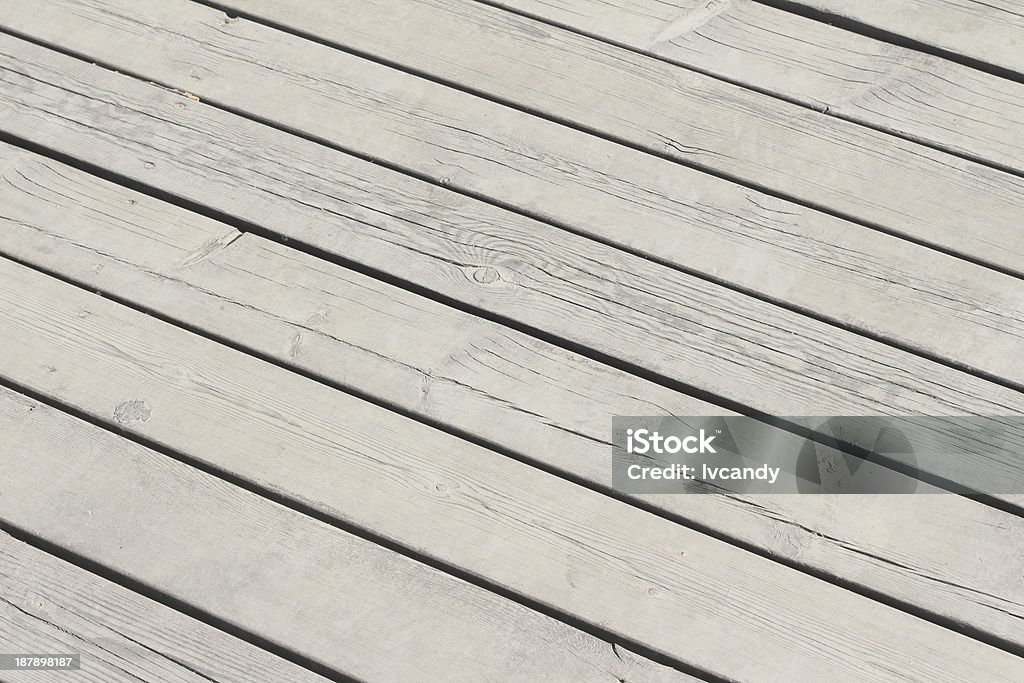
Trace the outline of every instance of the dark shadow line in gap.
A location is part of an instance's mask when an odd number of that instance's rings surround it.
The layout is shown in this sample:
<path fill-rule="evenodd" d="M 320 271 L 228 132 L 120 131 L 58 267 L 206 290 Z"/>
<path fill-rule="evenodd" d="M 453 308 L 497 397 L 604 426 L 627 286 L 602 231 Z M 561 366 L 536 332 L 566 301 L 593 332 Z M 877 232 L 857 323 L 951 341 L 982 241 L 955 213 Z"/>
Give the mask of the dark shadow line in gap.
<path fill-rule="evenodd" d="M 407 546 L 375 532 L 324 512 L 306 502 L 260 485 L 245 478 L 131 431 L 117 428 L 87 412 L 0 375 L 0 385 L 96 427 L 298 513 L 496 595 L 588 634 L 611 645 L 616 644 L 652 661 L 712 683 L 728 683 L 725 679 L 588 622 L 569 614 L 421 551 Z M 91 572 L 168 606 L 333 680 L 353 680 L 347 675 L 273 643 L 152 587 L 19 528 L 0 519 L 0 528 L 19 539 Z"/>
<path fill-rule="evenodd" d="M 463 195 L 497 208 L 546 224 L 564 231 L 656 264 L 816 321 L 920 357 L 935 363 L 1024 394 L 1024 385 L 1011 380 L 911 345 L 893 338 L 792 303 L 766 295 L 760 292 L 644 252 L 601 236 L 584 232 L 574 226 L 512 204 L 466 189 L 443 183 L 425 174 L 389 161 L 346 148 L 331 141 L 253 114 L 205 98 L 202 104 L 358 159 L 416 179 L 434 186 Z M 892 235 L 901 239 L 955 258 L 1019 279 L 1024 277 L 995 265 L 976 260 L 898 235 Z M 118 70 L 111 65 L 97 62 L 92 65 L 177 93 L 181 92 L 169 85 L 148 80 L 143 75 Z M 86 56 L 15 33 L 10 33 L 16 37 L 80 60 L 88 60 Z M 25 147 L 36 144 L 17 136 L 0 130 L 0 139 L 18 140 L 14 144 Z M 120 175 L 124 180 L 114 181 L 124 185 L 132 180 Z M 75 163 L 86 164 L 95 169 L 95 165 L 75 159 Z M 253 232 L 261 228 L 250 223 Z M 222 222 L 229 222 L 228 218 L 217 218 Z M 93 175 L 100 175 L 100 171 L 92 170 Z M 174 201 L 180 203 L 187 200 L 180 198 Z M 218 211 L 223 216 L 229 215 Z"/>
<path fill-rule="evenodd" d="M 471 0 L 483 5 L 550 26 L 654 60 L 705 76 L 762 95 L 858 126 L 864 127 L 897 139 L 901 139 L 1018 177 L 1024 177 L 1024 171 L 986 158 L 914 135 L 840 113 L 826 107 L 822 109 L 797 96 L 788 95 L 782 92 L 761 87 L 755 83 L 738 79 L 716 71 L 642 49 L 606 36 L 581 29 L 568 24 L 509 6 L 499 0 Z M 267 20 L 261 20 L 253 15 L 246 15 L 251 21 L 264 23 L 270 27 L 286 30 Z M 191 0 L 218 9 L 221 5 L 215 0 Z M 770 0 L 751 0 L 783 11 L 788 11 L 774 6 Z M 872 38 L 872 36 L 846 28 L 845 30 Z M 937 54 L 936 56 L 957 63 L 961 62 Z M 863 222 L 864 226 L 876 229 L 871 223 Z M 301 37 L 307 37 L 293 28 L 295 34 Z M 969 68 L 977 68 L 969 64 L 960 64 Z M 1024 274 L 1016 273 L 1014 277 L 1024 277 Z M 798 204 L 800 200 L 789 200 Z M 1004 78 L 998 74 L 989 74 Z"/>
<path fill-rule="evenodd" d="M 966 364 L 939 355 L 867 329 L 767 295 L 757 291 L 638 250 L 603 237 L 581 231 L 576 227 L 500 200 L 472 191 L 441 183 L 435 179 L 418 171 L 338 145 L 332 142 L 259 116 L 208 100 L 203 100 L 203 104 L 236 116 L 350 156 L 501 209 L 545 224 L 670 269 L 822 323 L 920 357 L 935 363 L 1024 394 L 1024 385 Z M 1019 275 L 996 266 L 978 261 L 922 243 L 917 245 L 1020 279 Z M 147 80 L 143 76 L 129 72 L 117 71 L 114 67 L 101 63 L 93 63 L 99 67 L 176 93 L 181 92 L 168 85 Z M 10 33 L 16 37 L 80 60 L 86 61 L 87 57 L 16 34 Z M 15 140 L 14 144 L 28 148 L 36 144 L 7 132 L 0 132 L 0 139 Z M 114 181 L 124 185 L 135 181 L 119 176 L 125 179 Z M 86 164 L 95 169 L 93 163 L 74 160 L 74 163 Z M 184 207 L 185 198 L 174 199 Z M 101 175 L 102 170 L 92 170 L 93 175 Z M 229 218 L 218 218 L 223 222 L 229 222 Z M 258 225 L 249 230 L 256 231 Z M 0 28 L 0 33 L 8 32 Z"/>
<path fill-rule="evenodd" d="M 2 255 L 7 259 L 76 287 L 93 293 L 194 334 L 373 404 L 573 483 L 770 560 L 1019 656 L 1024 656 L 1024 647 L 1004 638 L 991 634 L 844 578 L 796 561 L 777 556 L 764 549 L 716 529 L 562 470 L 534 458 L 453 426 L 408 410 L 401 406 L 270 356 L 240 343 L 134 302 L 9 255 Z M 243 233 L 248 233 L 334 264 L 384 281 L 410 292 L 508 327 L 628 373 L 795 434 L 826 445 L 835 445 L 830 438 L 780 418 L 761 413 L 753 409 L 620 362 L 553 336 L 515 323 L 507 324 L 498 318 L 414 285 L 409 286 L 385 273 L 380 275 L 358 263 L 350 264 L 344 259 L 290 239 L 284 239 L 257 226 L 252 230 L 242 221 L 128 179 L 125 187 L 231 225 Z M 878 463 L 917 479 L 1016 516 L 1024 516 L 1024 510 L 997 498 L 965 489 L 961 485 L 922 472 L 897 461 L 881 462 L 877 454 L 847 446 L 841 450 L 859 458 L 873 457 Z M 76 409 L 52 403 L 56 407 L 114 433 L 122 433 Z M 66 164 L 69 158 L 43 149 L 48 157 Z M 105 173 L 107 181 L 118 182 L 116 174 Z M 76 168 L 89 172 L 89 165 L 84 163 Z M 46 398 L 33 393 L 33 397 L 50 404 Z M 29 393 L 18 385 L 13 390 Z"/>
<path fill-rule="evenodd" d="M 347 258 L 189 199 L 162 190 L 1 131 L 0 140 L 12 144 L 133 190 L 225 224 L 243 233 L 249 233 L 319 259 L 378 280 L 460 311 L 501 325 L 621 371 L 741 415 L 751 417 L 807 439 L 829 445 L 833 444 L 832 437 L 815 432 L 782 417 L 774 416 L 752 406 L 660 373 L 577 342 L 445 295 L 418 284 Z M 1018 516 L 1024 516 L 1024 508 L 992 496 L 967 488 L 955 481 L 913 468 L 908 465 L 843 443 L 844 450 L 853 456 L 863 458 L 871 457 L 875 462 L 913 478 L 959 495 L 966 495 L 987 505 Z"/>
<path fill-rule="evenodd" d="M 359 683 L 356 679 L 293 650 L 276 643 L 147 584 L 50 541 L 5 520 L 0 519 L 0 530 L 7 533 L 14 538 L 61 560 L 174 610 L 184 615 L 332 681 L 339 683 Z M 0 385 L 33 398 L 37 397 L 0 376 Z M 39 401 L 64 412 L 72 412 L 53 403 Z"/>
<path fill-rule="evenodd" d="M 760 4 L 869 38 L 936 57 L 1000 78 L 1024 85 L 1024 74 L 1009 68 L 994 64 L 921 41 L 830 11 L 812 8 L 798 1 L 790 0 L 749 0 Z"/>

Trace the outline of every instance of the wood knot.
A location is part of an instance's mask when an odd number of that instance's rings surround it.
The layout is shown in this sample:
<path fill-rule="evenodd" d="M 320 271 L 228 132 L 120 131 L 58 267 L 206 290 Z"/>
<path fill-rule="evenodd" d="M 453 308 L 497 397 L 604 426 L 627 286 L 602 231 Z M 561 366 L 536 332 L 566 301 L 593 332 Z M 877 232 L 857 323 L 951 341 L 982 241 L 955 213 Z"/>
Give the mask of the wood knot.
<path fill-rule="evenodd" d="M 475 269 L 472 274 L 473 280 L 481 284 L 490 285 L 501 280 L 500 272 L 495 268 L 488 266 L 484 266 Z"/>

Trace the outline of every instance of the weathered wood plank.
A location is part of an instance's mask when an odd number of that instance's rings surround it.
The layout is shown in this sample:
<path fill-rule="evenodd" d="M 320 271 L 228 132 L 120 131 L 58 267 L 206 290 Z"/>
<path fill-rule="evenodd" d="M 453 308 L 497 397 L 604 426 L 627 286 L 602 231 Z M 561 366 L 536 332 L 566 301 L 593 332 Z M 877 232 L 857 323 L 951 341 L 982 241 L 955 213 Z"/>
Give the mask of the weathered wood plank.
<path fill-rule="evenodd" d="M 0 122 L 11 132 L 162 190 L 220 210 L 466 304 L 722 397 L 731 397 L 764 412 L 781 415 L 879 414 L 1002 415 L 1024 413 L 1024 397 L 1019 393 L 871 341 L 595 242 L 336 152 L 168 92 L 13 39 L 0 38 L 11 67 L 2 72 Z M 1024 479 L 1017 457 L 919 462 L 925 470 L 988 492 L 995 480 L 1007 491 L 1022 490 Z M 984 311 L 993 301 L 949 296 L 947 305 Z M 935 337 L 956 334 L 949 315 L 931 330 Z M 1019 306 L 1007 302 L 1004 310 L 1020 315 Z M 1005 358 L 1015 358 L 1015 344 L 1005 351 Z M 845 284 L 836 282 L 830 292 L 841 293 Z"/>
<path fill-rule="evenodd" d="M 912 3 L 896 4 L 879 0 L 795 0 L 796 4 L 828 12 L 953 53 L 959 54 L 1024 76 L 1024 10 L 1018 0 L 916 0 Z"/>
<path fill-rule="evenodd" d="M 1024 110 L 1024 86 L 944 59 L 853 33 L 749 0 L 675 0 L 669 3 L 652 0 L 487 0 L 492 3 L 545 20 L 763 92 L 769 92 L 820 111 L 1006 168 L 1024 174 L 1024 129 L 1020 124 Z M 308 11 L 305 4 L 290 10 L 298 22 Z M 894 3 L 886 3 L 885 13 L 897 11 Z"/>
<path fill-rule="evenodd" d="M 1024 660 L 455 438 L 12 263 L 0 263 L 0 307 L 7 320 L 0 333 L 5 352 L 0 371 L 11 380 L 224 471 L 467 572 L 682 661 L 731 679 L 790 680 L 796 677 L 827 675 L 833 680 L 889 680 L 894 670 L 931 680 L 1015 680 L 1024 675 Z M 287 564 L 278 571 L 260 570 L 246 602 L 234 594 L 215 599 L 255 611 L 233 620 L 260 622 L 303 594 L 302 621 L 340 627 L 340 618 L 320 611 L 338 604 L 316 589 L 344 558 L 333 553 L 328 538 L 305 538 L 283 511 L 267 520 L 244 494 L 218 481 L 209 488 L 230 489 L 219 497 L 196 482 L 174 486 L 159 475 L 172 463 L 125 466 L 123 454 L 103 467 L 108 448 L 90 448 L 81 471 L 61 470 L 39 454 L 66 450 L 25 445 L 25 437 L 2 445 L 19 480 L 0 494 L 0 515 L 22 525 L 35 517 L 65 546 L 81 534 L 67 520 L 116 511 L 123 519 L 125 502 L 107 488 L 120 485 L 157 517 L 143 520 L 146 529 L 185 516 L 165 530 L 175 538 L 195 537 L 194 550 L 145 553 L 147 563 L 159 562 L 149 583 L 195 582 L 187 567 L 203 566 L 202 576 L 222 574 L 224 557 L 247 556 L 258 546 Z M 454 586 L 433 587 L 428 594 L 437 601 L 432 612 L 413 599 L 427 597 L 390 563 L 362 559 L 353 563 L 381 567 L 409 603 L 382 604 L 379 573 L 373 581 L 348 579 L 347 603 L 367 590 L 358 612 L 386 613 L 391 625 L 409 620 L 431 631 L 432 663 L 455 656 L 505 660 L 516 641 L 510 635 L 498 653 L 464 643 L 491 641 L 476 632 L 478 616 L 456 618 Z M 129 575 L 134 568 L 118 549 L 127 543 L 143 548 L 156 542 L 127 525 L 106 526 L 89 537 Z M 359 659 L 373 665 L 397 653 L 391 631 L 347 620 L 385 647 Z M 70 483 L 97 499 L 82 507 L 79 498 L 61 499 Z M 221 526 L 244 522 L 264 531 L 259 540 Z M 154 481 L 150 487 L 124 481 L 106 468 Z M 277 591 L 259 583 L 284 576 L 293 579 Z M 504 624 L 516 621 L 496 612 L 487 618 Z M 446 664 L 471 680 L 470 668 Z M 47 515 L 55 501 L 62 501 L 60 515 Z M 217 554 L 202 562 L 190 553 Z"/>
<path fill-rule="evenodd" d="M 677 681 L 692 679 L 476 587 L 298 513 L 0 387 L 0 422 L 5 433 L 19 436 L 0 442 L 5 477 L 0 484 L 0 517 L 65 548 L 344 673 L 370 680 L 536 680 L 541 679 L 619 681 L 624 679 Z M 244 670 L 242 680 L 296 680 L 259 677 L 252 668 Z M 161 622 L 145 627 L 159 631 Z"/>
<path fill-rule="evenodd" d="M 608 134 L 651 151 L 708 168 L 841 213 L 912 234 L 916 224 L 929 224 L 936 233 L 967 230 L 986 240 L 990 225 L 1019 217 L 1021 195 L 1018 181 L 969 163 L 762 95 L 635 55 L 628 51 L 478 3 L 455 0 L 405 0 L 384 2 L 311 0 L 299 3 L 274 0 L 218 0 L 219 7 L 283 25 L 501 99 Z M 698 11 L 672 22 L 672 32 L 692 33 L 706 14 L 723 23 L 730 19 L 717 14 L 726 7 L 703 1 Z M 1005 118 L 990 128 L 1017 140 L 1017 148 L 1024 148 L 1024 132 Z M 1002 197 L 993 197 L 994 186 L 1002 186 L 1018 197 L 1015 208 Z M 655 11 L 681 13 L 681 8 L 652 0 Z M 973 205 L 975 220 L 963 221 L 964 204 Z M 1011 122 L 1022 119 L 1024 106 L 1012 111 Z M 823 161 L 837 171 L 823 174 Z M 106 0 L 124 9 L 122 0 Z M 954 124 L 946 114 L 945 129 Z M 452 42 L 451 35 L 467 36 Z"/>
<path fill-rule="evenodd" d="M 614 370 L 533 338 L 250 235 L 240 236 L 226 226 L 103 181 L 73 168 L 0 145 L 0 202 L 7 217 L 0 218 L 0 251 L 167 316 L 429 419 L 475 435 L 558 470 L 607 488 L 612 484 L 607 450 L 613 415 L 718 415 L 723 409 Z M 1018 621 L 1024 616 L 1024 581 L 1013 558 L 1024 555 L 1024 520 L 957 496 L 894 497 L 680 496 L 642 496 L 645 503 L 788 560 L 859 585 L 1024 647 Z"/>
<path fill-rule="evenodd" d="M 81 668 L 78 672 L 4 671 L 5 681 L 94 681 L 135 680 L 155 682 L 264 681 L 326 682 L 325 678 L 114 583 L 108 581 L 0 532 L 0 652 L 81 654 Z M 23 434 L 27 424 L 4 419 L 5 434 Z M 0 402 L 8 409 L 19 399 L 0 389 Z M 20 405 L 41 408 L 39 404 L 24 402 Z M 32 491 L 35 483 L 27 482 L 26 489 Z"/>
<path fill-rule="evenodd" d="M 230 21 L 210 8 L 168 0 L 137 18 L 138 6 L 126 7 L 124 16 L 87 8 L 102 0 L 59 0 L 45 8 L 83 5 L 77 13 L 25 10 L 17 27 L 42 37 L 63 40 L 73 49 L 263 116 L 446 183 L 517 206 L 596 237 L 832 320 L 1024 385 L 1024 368 L 1014 360 L 1024 334 L 1024 282 L 818 212 L 793 205 L 663 160 L 247 21 Z M 1009 264 L 1024 265 L 1024 238 L 1018 229 L 1019 203 L 1010 187 L 996 183 L 1003 190 L 981 192 L 982 199 L 957 203 L 958 228 L 938 227 L 954 209 L 930 216 L 924 223 L 950 239 L 979 239 Z M 949 192 L 915 190 L 903 198 L 949 196 Z M 61 74 L 49 81 L 74 88 L 70 76 Z M 1024 189 L 1024 180 L 1000 173 L 1006 182 Z M 1004 240 L 989 229 L 1001 222 Z M 816 157 L 817 175 L 827 176 Z M 1005 202 L 1002 209 L 984 203 Z M 970 229 L 984 222 L 984 232 Z"/>

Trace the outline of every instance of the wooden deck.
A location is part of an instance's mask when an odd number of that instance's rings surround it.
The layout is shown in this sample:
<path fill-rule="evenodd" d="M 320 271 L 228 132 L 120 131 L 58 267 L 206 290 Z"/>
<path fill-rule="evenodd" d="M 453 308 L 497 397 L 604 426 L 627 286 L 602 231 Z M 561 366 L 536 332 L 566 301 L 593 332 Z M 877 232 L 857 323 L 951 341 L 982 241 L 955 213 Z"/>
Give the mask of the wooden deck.
<path fill-rule="evenodd" d="M 927 482 L 961 482 L 988 495 L 632 495 L 612 488 L 613 415 L 1024 415 L 1024 6 L 1014 0 L 671 0 L 2 0 L 0 17 L 0 654 L 81 654 L 79 671 L 0 670 L 0 681 L 1024 681 L 1024 494 L 1024 466 L 975 454 L 918 463 Z"/>

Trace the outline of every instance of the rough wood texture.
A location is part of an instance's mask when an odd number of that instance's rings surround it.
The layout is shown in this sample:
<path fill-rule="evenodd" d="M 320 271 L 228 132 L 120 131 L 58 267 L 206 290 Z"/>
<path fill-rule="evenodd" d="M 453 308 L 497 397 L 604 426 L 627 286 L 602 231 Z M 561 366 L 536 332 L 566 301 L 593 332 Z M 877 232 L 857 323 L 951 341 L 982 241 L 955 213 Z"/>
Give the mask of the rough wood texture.
<path fill-rule="evenodd" d="M 486 681 L 525 680 L 633 680 L 688 681 L 692 679 L 435 570 L 295 512 L 0 387 L 0 420 L 4 433 L 17 433 L 19 438 L 0 441 L 0 455 L 5 475 L 0 487 L 0 514 L 4 519 L 50 541 L 347 674 L 374 681 L 445 680 Z M 245 680 L 292 680 L 254 676 L 256 661 L 245 669 Z M 987 651 L 976 652 L 995 665 Z M 158 629 L 157 622 L 140 628 Z"/>
<path fill-rule="evenodd" d="M 182 96 L 92 67 L 20 41 L 0 38 L 5 64 L 0 123 L 14 133 L 160 189 L 260 225 L 454 299 L 709 392 L 741 401 L 767 413 L 782 415 L 876 414 L 1001 415 L 1024 413 L 1023 395 L 711 284 L 601 244 L 501 210 L 195 102 Z M 1024 488 L 1019 460 L 968 458 L 921 463 L 926 470 L 986 491 Z M 946 317 L 930 333 L 939 338 L 956 330 Z M 993 302 L 970 298 L 967 307 L 989 308 Z M 990 347 L 992 359 L 1015 359 L 1014 345 L 1001 357 Z M 824 294 L 840 292 L 844 283 L 836 282 Z M 1008 303 L 1006 310 L 1022 314 L 1018 305 Z M 966 304 L 946 299 L 953 310 Z"/>
<path fill-rule="evenodd" d="M 106 182 L 72 168 L 0 144 L 0 207 L 0 251 L 162 314 L 429 419 L 463 430 L 561 471 L 605 487 L 611 486 L 607 439 L 613 415 L 722 415 L 720 408 L 611 369 L 522 334 L 261 239 Z M 1024 617 L 1024 581 L 1015 560 L 1024 554 L 1024 520 L 957 496 L 892 497 L 688 496 L 650 495 L 644 502 L 787 559 L 1023 646 L 1018 621 Z"/>
<path fill-rule="evenodd" d="M 950 61 L 843 30 L 749 0 L 675 0 L 669 3 L 652 0 L 563 0 L 557 3 L 538 0 L 487 0 L 495 4 L 576 30 L 608 41 L 811 107 L 817 110 L 1024 174 L 1024 86 Z M 883 12 L 890 16 L 908 3 L 885 2 Z M 301 21 L 308 3 L 289 11 L 295 21 Z M 254 3 L 231 0 L 241 8 Z M 269 0 L 258 0 L 257 7 Z"/>
<path fill-rule="evenodd" d="M 684 662 L 731 679 L 786 680 L 827 675 L 831 680 L 890 680 L 894 670 L 932 680 L 1016 680 L 1024 675 L 1024 660 L 454 438 L 7 261 L 0 264 L 0 307 L 7 321 L 0 334 L 6 353 L 0 369 L 11 380 L 239 477 L 430 556 Z M 65 546 L 82 533 L 70 522 L 93 510 L 92 523 L 103 530 L 88 536 L 126 574 L 136 571 L 122 546 L 144 547 L 152 584 L 195 582 L 187 568 L 201 566 L 203 577 L 249 577 L 245 600 L 220 588 L 203 601 L 235 605 L 233 620 L 259 625 L 270 614 L 288 632 L 298 625 L 281 623 L 283 607 L 302 596 L 302 633 L 312 639 L 328 636 L 328 628 L 355 628 L 381 645 L 361 652 L 366 666 L 383 666 L 401 651 L 391 629 L 334 614 L 340 595 L 312 590 L 337 566 L 379 567 L 372 575 L 346 579 L 363 619 L 370 612 L 391 625 L 409 621 L 431 632 L 428 645 L 420 631 L 420 652 L 471 679 L 480 679 L 479 666 L 458 666 L 459 660 L 482 657 L 503 667 L 531 629 L 494 611 L 487 619 L 511 626 L 498 652 L 465 645 L 495 638 L 474 622 L 485 615 L 457 616 L 464 603 L 454 585 L 426 588 L 388 562 L 348 559 L 353 539 L 339 555 L 340 535 L 322 525 L 313 539 L 281 509 L 268 519 L 251 497 L 219 482 L 202 486 L 190 469 L 191 482 L 175 485 L 160 472 L 176 469 L 167 458 L 127 467 L 104 446 L 90 448 L 81 469 L 60 469 L 39 453 L 64 453 L 68 448 L 35 446 L 23 438 L 0 445 L 8 454 L 4 470 L 18 473 L 0 497 L 0 516 L 22 526 L 36 518 Z M 98 524 L 98 511 L 138 521 L 122 509 L 133 499 L 150 511 L 142 529 Z M 153 539 L 163 533 L 195 540 L 179 552 Z M 278 563 L 240 563 L 257 548 Z M 260 538 L 224 527 L 230 524 L 263 530 Z M 538 672 L 551 665 L 532 655 L 529 663 Z M 72 483 L 85 497 L 61 497 Z M 387 603 L 401 585 L 402 604 Z M 400 661 L 409 667 L 417 656 L 407 651 Z M 108 489 L 126 489 L 127 503 Z M 125 470 L 142 481 L 124 482 Z M 429 610 L 420 600 L 436 600 Z"/>
<path fill-rule="evenodd" d="M 1018 0 L 918 0 L 908 3 L 894 3 L 883 0 L 795 0 L 796 4 L 803 5 L 855 20 L 864 24 L 1005 69 L 1024 76 L 1024 8 Z"/>
<path fill-rule="evenodd" d="M 8 13 L 19 28 L 156 79 L 316 135 L 466 191 L 480 193 L 596 237 L 815 314 L 1024 386 L 1024 368 L 1014 358 L 1024 339 L 1023 281 L 830 216 L 784 202 L 634 150 L 243 20 L 231 21 L 210 8 L 167 0 L 139 16 L 134 5 L 123 16 L 85 9 L 102 0 L 57 0 L 44 8 Z M 1015 185 L 1024 190 L 1024 180 L 1000 173 L 1006 184 L 981 178 L 977 198 L 957 203 L 957 227 L 944 222 L 955 208 L 930 213 L 924 223 L 944 239 L 978 239 L 1014 269 L 1024 263 L 1024 241 L 1019 228 Z M 78 89 L 77 78 L 65 73 L 43 77 L 70 89 Z M 920 191 L 916 188 L 899 199 L 905 205 Z M 87 65 L 66 60 L 72 70 L 90 69 Z M 952 194 L 932 187 L 929 198 Z M 67 3 L 81 11 L 56 12 Z M 922 212 L 907 211 L 907 222 Z M 818 176 L 828 175 L 815 160 Z M 54 65 L 65 61 L 39 57 Z"/>
<path fill-rule="evenodd" d="M 981 240 L 992 240 L 1001 225 L 1010 229 L 1008 243 L 1018 254 L 1023 243 L 1013 227 L 1024 197 L 1019 180 L 980 166 L 752 92 L 559 29 L 480 4 L 455 0 L 387 0 L 383 2 L 319 0 L 292 3 L 275 0 L 220 0 L 219 6 L 283 25 L 470 89 L 608 134 L 651 151 L 703 167 L 850 216 L 952 247 L 951 233 L 967 232 Z M 671 24 L 671 32 L 689 33 L 699 18 L 689 15 Z M 1009 135 L 1024 141 L 1022 126 L 1008 126 Z M 124 12 L 128 0 L 104 0 Z M 682 10 L 656 1 L 660 10 L 678 13 Z M 996 252 L 987 248 L 990 257 L 971 250 L 970 256 L 990 259 Z M 1022 106 L 1010 120 L 1019 120 L 1024 113 Z M 985 120 L 1001 122 L 985 112 Z M 467 37 L 453 42 L 451 35 Z M 1021 273 L 1019 261 L 1011 267 Z"/>
<path fill-rule="evenodd" d="M 102 683 L 118 680 L 193 683 L 215 681 L 293 681 L 297 683 L 327 682 L 325 678 L 125 588 L 94 575 L 0 532 L 0 651 L 7 653 L 81 653 L 81 668 L 78 672 L 4 671 L 4 680 L 16 682 L 45 681 L 94 681 Z M 9 417 L 8 409 L 21 402 L 20 406 L 39 406 L 0 389 L 0 414 Z M 5 434 L 21 434 L 34 427 L 22 421 L 3 420 Z M 25 489 L 34 491 L 35 483 L 28 482 Z M 5 468 L 4 477 L 13 475 Z"/>
<path fill-rule="evenodd" d="M 964 415 L 1004 415 L 1024 412 L 1021 394 L 870 341 L 617 250 L 332 151 L 322 146 L 218 111 L 175 94 L 69 60 L 57 59 L 55 67 L 43 67 L 53 53 L 16 41 L 16 46 L 38 62 L 18 61 L 18 68 L 32 76 L 3 71 L 5 103 L 0 120 L 16 133 L 178 195 L 265 226 L 431 290 L 718 395 L 737 398 L 759 410 L 776 415 Z M 922 462 L 925 469 L 985 490 L 1024 486 L 1017 459 Z M 48 83 L 68 79 L 76 81 L 64 90 Z M 935 334 L 949 328 L 945 317 Z"/>

